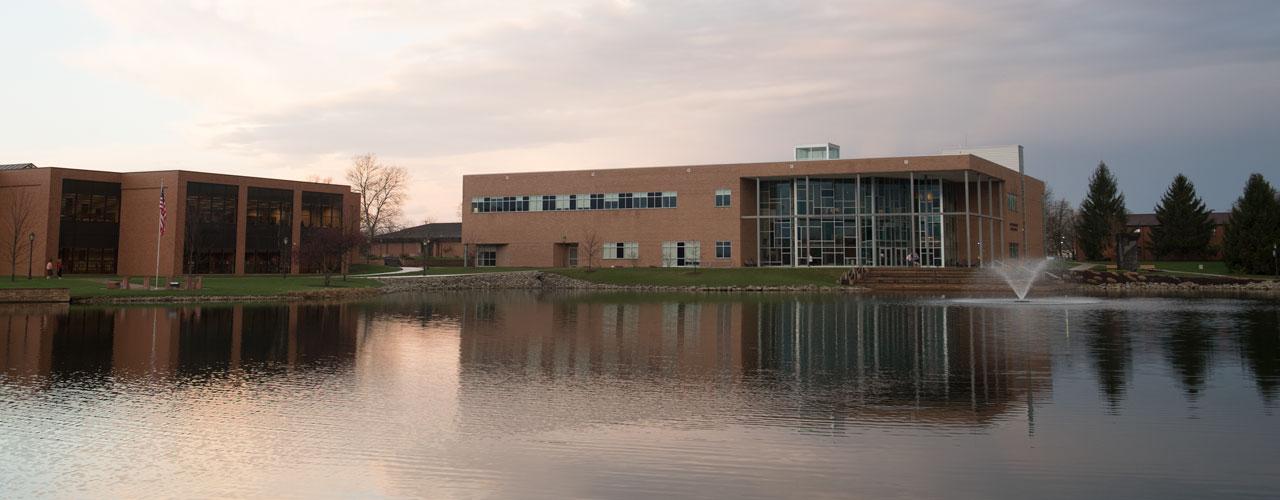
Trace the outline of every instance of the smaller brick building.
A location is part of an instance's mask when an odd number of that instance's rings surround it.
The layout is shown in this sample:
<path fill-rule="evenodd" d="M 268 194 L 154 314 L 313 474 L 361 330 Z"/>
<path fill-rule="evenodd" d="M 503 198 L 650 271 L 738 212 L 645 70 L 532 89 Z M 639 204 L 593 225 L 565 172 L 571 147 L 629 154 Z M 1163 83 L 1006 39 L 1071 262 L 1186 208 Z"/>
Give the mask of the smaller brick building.
<path fill-rule="evenodd" d="M 121 173 L 61 168 L 40 168 L 26 163 L 0 169 L 0 231 L 0 241 L 13 241 L 13 212 L 19 211 L 30 214 L 25 224 L 16 230 L 23 241 L 13 272 L 26 275 L 29 259 L 36 275 L 43 274 L 46 263 L 61 261 L 65 273 L 148 276 L 156 272 L 157 260 L 160 275 L 205 274 L 299 273 L 302 269 L 298 250 L 307 244 L 309 228 L 348 228 L 358 223 L 359 195 L 346 186 L 177 170 Z M 0 272 L 11 272 L 10 245 L 0 245 Z M 159 236 L 160 194 L 163 185 L 166 206 L 165 233 Z"/>
<path fill-rule="evenodd" d="M 1152 229 L 1160 225 L 1154 213 L 1145 213 L 1143 214 L 1130 214 L 1127 219 L 1126 226 L 1130 231 L 1136 230 L 1140 231 L 1139 246 L 1139 260 L 1157 260 L 1152 239 Z M 1210 243 L 1214 252 L 1209 256 L 1209 260 L 1222 260 L 1222 248 L 1225 229 L 1230 217 L 1230 212 L 1214 212 L 1209 215 L 1215 226 Z M 1107 254 L 1113 259 L 1115 254 Z"/>
<path fill-rule="evenodd" d="M 374 237 L 371 242 L 369 254 L 380 257 L 417 257 L 421 255 L 425 246 L 429 257 L 462 259 L 462 225 L 459 221 L 452 223 L 431 223 L 408 228 Z"/>

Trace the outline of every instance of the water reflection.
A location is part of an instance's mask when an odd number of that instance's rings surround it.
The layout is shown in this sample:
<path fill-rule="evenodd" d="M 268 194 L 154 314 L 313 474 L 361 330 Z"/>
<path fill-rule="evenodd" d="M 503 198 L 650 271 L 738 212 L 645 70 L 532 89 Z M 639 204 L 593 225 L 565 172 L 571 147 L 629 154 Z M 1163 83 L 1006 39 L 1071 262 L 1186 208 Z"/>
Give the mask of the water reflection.
<path fill-rule="evenodd" d="M 1274 401 L 1280 388 L 1280 306 L 1266 302 L 1223 300 L 1180 301 L 1136 299 L 1056 307 L 984 306 L 913 297 L 542 294 L 505 292 L 391 296 L 361 303 L 102 308 L 0 307 L 0 422 L 0 476 L 17 496 L 415 496 L 579 497 L 636 496 L 816 497 L 849 495 L 920 497 L 1198 497 L 1267 494 L 1280 486 Z M 66 495 L 65 477 L 79 478 L 78 494 Z"/>
<path fill-rule="evenodd" d="M 183 378 L 217 375 L 236 370 L 304 366 L 310 363 L 351 361 L 357 349 L 354 306 L 349 304 L 287 305 L 239 305 L 165 308 L 153 307 L 97 308 L 65 307 L 12 307 L 0 311 L 0 374 L 41 383 L 63 380 L 122 379 L 153 376 Z"/>

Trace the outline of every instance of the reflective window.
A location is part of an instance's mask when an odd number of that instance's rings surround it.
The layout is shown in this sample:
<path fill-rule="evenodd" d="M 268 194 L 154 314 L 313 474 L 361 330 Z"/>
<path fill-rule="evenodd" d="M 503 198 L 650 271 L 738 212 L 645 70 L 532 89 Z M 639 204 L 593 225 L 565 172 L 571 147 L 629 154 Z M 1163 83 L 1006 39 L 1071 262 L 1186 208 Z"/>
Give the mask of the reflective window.
<path fill-rule="evenodd" d="M 638 242 L 609 242 L 604 244 L 603 251 L 603 258 L 606 260 L 631 260 L 639 258 L 639 251 Z"/>
<path fill-rule="evenodd" d="M 237 240 L 236 217 L 239 186 L 196 182 L 187 182 L 184 242 L 184 272 L 194 274 L 227 274 L 235 272 L 235 252 Z"/>
<path fill-rule="evenodd" d="M 634 193 L 594 193 L 555 195 L 531 195 L 491 197 L 474 197 L 471 202 L 472 213 L 560 211 L 583 210 L 602 210 L 672 208 L 677 208 L 677 192 L 636 192 Z"/>
<path fill-rule="evenodd" d="M 700 264 L 700 243 L 697 241 L 671 241 L 662 243 L 662 258 L 664 267 L 698 267 Z"/>
<path fill-rule="evenodd" d="M 120 184 L 116 183 L 63 179 L 62 184 L 62 200 L 59 216 L 59 245 L 57 258 L 61 260 L 64 273 L 112 274 L 116 273 L 119 236 L 119 213 L 121 194 Z M 42 266 L 43 262 L 36 261 L 35 266 Z M 158 205 L 158 190 L 155 199 Z"/>
<path fill-rule="evenodd" d="M 721 259 L 727 259 L 731 258 L 731 241 L 717 241 L 715 244 L 715 250 L 716 258 Z"/>
<path fill-rule="evenodd" d="M 731 206 L 731 190 L 727 189 L 718 189 L 715 193 L 715 207 L 727 207 Z"/>

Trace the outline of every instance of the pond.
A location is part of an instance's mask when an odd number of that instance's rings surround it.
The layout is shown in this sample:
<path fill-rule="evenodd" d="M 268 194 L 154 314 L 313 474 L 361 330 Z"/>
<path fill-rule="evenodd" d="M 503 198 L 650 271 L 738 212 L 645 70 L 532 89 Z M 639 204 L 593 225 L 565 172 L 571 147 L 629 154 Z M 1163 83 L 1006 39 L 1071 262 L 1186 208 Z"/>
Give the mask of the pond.
<path fill-rule="evenodd" d="M 396 496 L 533 498 L 670 497 L 1136 498 L 1273 497 L 1280 488 L 1280 305 L 1265 300 L 1128 298 L 1026 305 L 988 304 L 925 296 L 547 294 L 492 292 L 392 295 L 355 303 L 124 307 L 10 307 L 0 310 L 0 485 L 4 497 L 201 496 L 340 497 Z"/>

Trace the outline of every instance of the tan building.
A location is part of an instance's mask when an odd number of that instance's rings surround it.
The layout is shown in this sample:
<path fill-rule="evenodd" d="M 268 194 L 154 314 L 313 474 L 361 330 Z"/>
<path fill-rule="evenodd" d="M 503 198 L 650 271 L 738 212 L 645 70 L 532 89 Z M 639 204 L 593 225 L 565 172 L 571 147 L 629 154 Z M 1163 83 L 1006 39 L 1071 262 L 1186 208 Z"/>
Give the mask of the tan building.
<path fill-rule="evenodd" d="M 838 145 L 797 147 L 797 157 L 807 160 L 760 163 L 473 175 L 464 176 L 463 246 L 469 265 L 498 266 L 570 267 L 591 264 L 597 266 L 732 267 L 741 266 L 906 266 L 913 262 L 926 266 L 974 266 L 1015 257 L 1043 257 L 1043 181 L 1021 174 L 1021 146 L 976 150 L 972 153 L 886 158 L 812 160 L 838 156 Z"/>
<path fill-rule="evenodd" d="M 14 212 L 31 213 L 28 222 L 18 229 L 20 241 L 25 238 L 18 254 L 15 273 L 26 275 L 29 254 L 36 276 L 43 274 L 46 263 L 61 261 L 65 273 L 135 275 L 148 276 L 156 272 L 158 258 L 160 275 L 195 274 L 235 274 L 300 272 L 299 250 L 306 242 L 309 228 L 340 228 L 357 222 L 359 197 L 346 186 L 175 170 L 123 173 L 57 168 L 38 168 L 30 163 L 0 167 L 0 242 L 12 241 Z M 158 236 L 161 184 L 165 187 L 166 216 L 164 236 Z M 10 244 L 0 247 L 0 270 L 10 272 Z"/>

